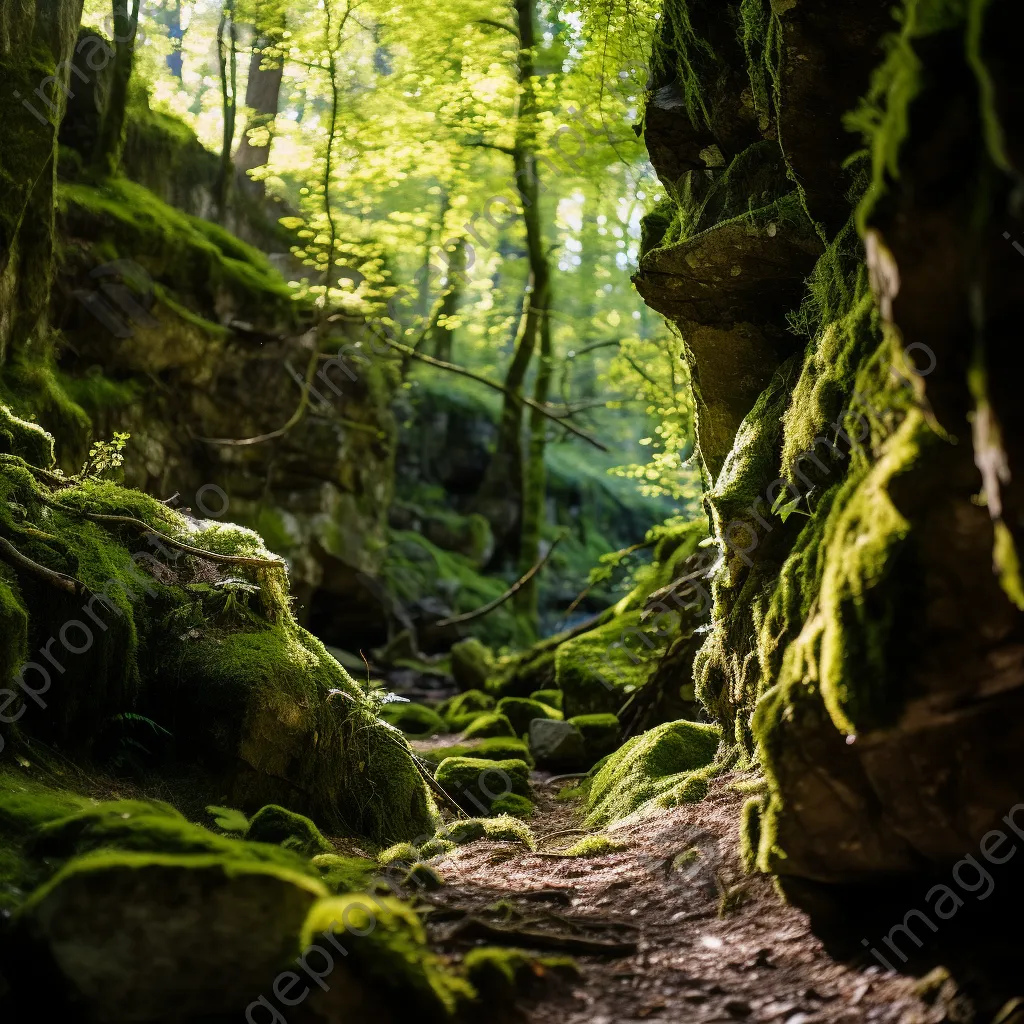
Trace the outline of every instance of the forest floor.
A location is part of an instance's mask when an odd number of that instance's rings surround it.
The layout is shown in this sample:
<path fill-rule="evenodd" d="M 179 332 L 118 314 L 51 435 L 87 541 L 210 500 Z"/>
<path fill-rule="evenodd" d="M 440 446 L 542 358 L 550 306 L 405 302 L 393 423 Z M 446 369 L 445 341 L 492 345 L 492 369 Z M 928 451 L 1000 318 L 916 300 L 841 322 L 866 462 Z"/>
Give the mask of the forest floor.
<path fill-rule="evenodd" d="M 477 841 L 431 863 L 446 880 L 442 889 L 421 895 L 430 939 L 442 952 L 459 954 L 482 941 L 575 956 L 580 972 L 574 981 L 545 984 L 537 997 L 522 1000 L 513 1018 L 538 1024 L 625 1024 L 658 1021 L 686 1024 L 745 1021 L 787 1024 L 854 1024 L 861 1021 L 930 1024 L 950 1020 L 941 977 L 919 980 L 834 960 L 812 932 L 806 914 L 785 903 L 768 877 L 745 875 L 738 859 L 740 810 L 745 797 L 734 789 L 736 775 L 717 779 L 707 799 L 618 827 L 607 834 L 624 848 L 598 856 L 569 857 L 560 852 L 586 833 L 574 827 L 574 804 L 554 798 L 562 785 L 536 771 L 537 814 L 530 823 L 539 842 L 535 853 L 514 844 Z"/>

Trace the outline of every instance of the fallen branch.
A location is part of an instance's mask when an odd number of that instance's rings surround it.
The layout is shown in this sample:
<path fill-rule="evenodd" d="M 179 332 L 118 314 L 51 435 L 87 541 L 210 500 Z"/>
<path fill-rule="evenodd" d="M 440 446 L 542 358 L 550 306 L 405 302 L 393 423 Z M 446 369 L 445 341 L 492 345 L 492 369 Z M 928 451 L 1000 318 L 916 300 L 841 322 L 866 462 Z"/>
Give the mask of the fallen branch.
<path fill-rule="evenodd" d="M 526 405 L 602 451 L 610 451 L 603 443 L 554 412 L 546 406 L 526 396 L 518 394 L 513 390 L 455 364 L 443 361 L 416 351 L 407 346 L 378 335 L 385 344 L 406 356 L 415 358 L 427 364 L 468 378 L 506 395 L 515 401 Z"/>
<path fill-rule="evenodd" d="M 76 597 L 80 597 L 89 592 L 88 588 L 80 581 L 74 578 L 50 569 L 34 561 L 23 554 L 12 544 L 4 538 L 0 536 L 0 556 L 16 569 L 20 569 L 44 581 L 55 588 L 62 590 Z"/>
<path fill-rule="evenodd" d="M 557 546 L 566 534 L 561 534 L 551 545 L 548 550 L 529 571 L 500 596 L 472 611 L 437 621 L 431 625 L 438 627 L 444 627 L 464 623 L 482 617 L 495 609 L 508 600 L 533 578 L 546 563 Z"/>

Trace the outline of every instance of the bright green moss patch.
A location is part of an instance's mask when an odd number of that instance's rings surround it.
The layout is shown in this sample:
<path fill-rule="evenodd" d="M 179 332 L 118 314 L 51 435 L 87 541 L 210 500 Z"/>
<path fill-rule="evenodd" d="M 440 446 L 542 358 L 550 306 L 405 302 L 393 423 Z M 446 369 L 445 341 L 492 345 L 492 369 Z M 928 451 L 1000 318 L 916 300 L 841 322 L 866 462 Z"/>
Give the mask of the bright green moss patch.
<path fill-rule="evenodd" d="M 309 818 L 276 805 L 267 805 L 258 811 L 251 819 L 245 836 L 246 840 L 276 844 L 307 857 L 331 853 L 334 849 Z"/>
<path fill-rule="evenodd" d="M 36 423 L 17 417 L 6 405 L 0 404 L 0 452 L 18 456 L 35 466 L 46 469 L 54 466 L 54 437 Z"/>
<path fill-rule="evenodd" d="M 761 818 L 764 802 L 764 796 L 754 796 L 747 799 L 744 804 L 741 817 L 740 848 L 740 857 L 744 870 L 748 873 L 753 872 L 757 865 L 761 834 Z"/>
<path fill-rule="evenodd" d="M 498 736 L 472 740 L 466 743 L 458 743 L 421 752 L 420 756 L 425 760 L 438 764 L 447 757 L 471 758 L 492 760 L 519 759 L 532 766 L 533 761 L 526 744 L 519 739 Z"/>
<path fill-rule="evenodd" d="M 449 1020 L 461 1002 L 472 999 L 475 993 L 470 985 L 450 971 L 438 956 L 429 950 L 422 924 L 409 907 L 395 899 L 350 895 L 321 901 L 311 911 L 302 930 L 301 945 L 305 949 L 323 939 L 324 933 L 333 932 L 348 953 L 338 968 L 358 979 L 400 1020 L 414 1006 L 417 1019 L 425 1024 L 438 1024 Z"/>
<path fill-rule="evenodd" d="M 394 864 L 412 864 L 417 860 L 419 855 L 416 847 L 408 842 L 402 842 L 387 848 L 378 855 L 377 862 L 382 868 Z"/>
<path fill-rule="evenodd" d="M 627 848 L 626 844 L 612 839 L 604 835 L 591 835 L 581 839 L 563 851 L 561 851 L 562 855 L 569 857 L 594 857 L 622 851 Z"/>
<path fill-rule="evenodd" d="M 480 690 L 469 690 L 449 699 L 440 705 L 438 711 L 454 730 L 457 724 L 461 726 L 457 731 L 467 726 L 474 716 L 486 711 L 490 711 L 494 709 L 496 702 L 494 697 Z"/>
<path fill-rule="evenodd" d="M 449 840 L 435 838 L 429 840 L 422 845 L 419 850 L 420 857 L 424 859 L 430 859 L 448 854 L 457 849 L 457 844 Z"/>
<path fill-rule="evenodd" d="M 712 763 L 721 740 L 721 731 L 717 726 L 681 721 L 661 725 L 630 740 L 593 771 L 586 784 L 585 825 L 591 827 L 611 824 L 656 804 L 659 798 L 667 798 L 687 782 L 693 773 Z"/>
<path fill-rule="evenodd" d="M 464 732 L 463 737 L 466 740 L 477 738 L 500 737 L 515 738 L 517 734 L 509 718 L 503 713 L 484 713 L 474 719 Z"/>
<path fill-rule="evenodd" d="M 511 759 L 496 761 L 464 757 L 448 757 L 439 764 L 434 778 L 454 800 L 469 813 L 487 812 L 495 800 L 510 792 L 528 798 L 531 794 L 529 779 L 529 767 L 524 761 Z"/>
<path fill-rule="evenodd" d="M 496 817 L 462 819 L 445 826 L 437 834 L 438 839 L 450 841 L 460 845 L 483 839 L 504 842 L 519 842 L 531 850 L 536 849 L 534 837 L 529 827 L 516 817 L 500 815 Z"/>
<path fill-rule="evenodd" d="M 561 691 L 556 689 L 545 689 L 536 691 L 530 694 L 529 698 L 556 710 L 562 711 L 563 701 L 563 695 Z"/>
<path fill-rule="evenodd" d="M 400 730 L 407 735 L 416 738 L 423 738 L 448 732 L 447 722 L 436 711 L 421 704 L 400 702 L 385 704 L 380 710 L 379 717 Z"/>
<path fill-rule="evenodd" d="M 463 968 L 469 981 L 485 1001 L 494 1002 L 510 1000 L 534 982 L 549 975 L 569 981 L 578 975 L 578 968 L 570 957 L 539 957 L 521 950 L 492 947 L 480 947 L 467 952 L 463 960 Z"/>
<path fill-rule="evenodd" d="M 523 820 L 528 820 L 534 816 L 535 810 L 533 802 L 527 798 L 516 794 L 512 793 L 500 797 L 491 804 L 491 813 L 499 815 L 504 815 Z"/>
<path fill-rule="evenodd" d="M 377 874 L 377 862 L 367 858 L 352 856 L 344 856 L 332 853 L 322 853 L 313 857 L 312 862 L 319 872 L 321 880 L 331 892 L 338 893 L 366 891 Z"/>
<path fill-rule="evenodd" d="M 497 712 L 506 716 L 512 726 L 515 735 L 523 735 L 528 731 L 530 721 L 537 718 L 550 719 L 562 719 L 561 712 L 529 698 L 505 697 L 498 701 Z"/>

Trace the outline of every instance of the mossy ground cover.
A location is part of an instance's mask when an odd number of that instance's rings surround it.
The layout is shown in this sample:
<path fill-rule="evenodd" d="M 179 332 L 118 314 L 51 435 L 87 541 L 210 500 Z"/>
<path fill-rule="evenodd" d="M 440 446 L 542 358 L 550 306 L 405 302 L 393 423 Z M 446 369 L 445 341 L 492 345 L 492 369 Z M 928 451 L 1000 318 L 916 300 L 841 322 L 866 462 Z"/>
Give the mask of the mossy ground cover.
<path fill-rule="evenodd" d="M 531 795 L 528 766 L 525 761 L 516 759 L 490 760 L 467 757 L 450 756 L 441 761 L 435 773 L 435 779 L 450 797 L 469 813 L 480 813 L 492 808 L 494 802 L 507 794 L 512 794 L 529 799 Z"/>
<path fill-rule="evenodd" d="M 684 721 L 663 724 L 630 740 L 594 768 L 581 788 L 584 811 L 584 824 L 588 827 L 606 826 L 620 821 L 635 813 L 691 799 L 700 799 L 706 793 L 707 785 L 700 775 L 701 770 L 713 763 L 721 738 L 721 731 L 717 726 Z"/>

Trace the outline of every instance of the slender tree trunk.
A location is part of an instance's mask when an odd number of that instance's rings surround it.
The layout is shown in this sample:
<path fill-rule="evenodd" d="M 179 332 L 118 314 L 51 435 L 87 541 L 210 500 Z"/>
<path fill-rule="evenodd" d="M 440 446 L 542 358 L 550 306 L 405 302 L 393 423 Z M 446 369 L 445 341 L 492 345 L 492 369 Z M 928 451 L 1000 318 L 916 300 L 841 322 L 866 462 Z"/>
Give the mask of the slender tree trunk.
<path fill-rule="evenodd" d="M 456 240 L 453 251 L 449 254 L 444 296 L 442 302 L 439 320 L 456 317 L 461 300 L 462 284 L 466 269 L 466 239 L 461 237 Z M 435 357 L 444 361 L 451 361 L 454 330 L 442 324 L 437 324 L 432 329 L 431 349 Z"/>
<path fill-rule="evenodd" d="M 495 450 L 475 502 L 477 509 L 489 518 L 503 553 L 522 557 L 525 491 L 525 469 L 522 438 L 523 422 L 522 404 L 512 396 L 521 395 L 539 337 L 546 328 L 548 306 L 550 298 L 550 274 L 545 252 L 538 200 L 540 189 L 534 152 L 534 123 L 536 104 L 533 83 L 534 70 L 533 51 L 535 42 L 533 0 L 515 0 L 519 37 L 518 78 L 520 94 L 513 159 L 516 186 L 523 211 L 529 261 L 529 285 L 513 357 L 504 382 L 507 392 L 503 403 Z"/>
<path fill-rule="evenodd" d="M 219 220 L 224 221 L 233 175 L 233 166 L 231 158 L 237 109 L 237 30 L 235 20 L 235 0 L 225 0 L 217 30 L 217 44 L 223 114 L 223 126 L 222 145 L 215 197 Z"/>
<path fill-rule="evenodd" d="M 115 52 L 112 73 L 110 93 L 101 120 L 93 158 L 93 169 L 101 176 L 108 176 L 116 173 L 120 165 L 124 142 L 128 89 L 133 67 L 134 47 L 139 18 L 140 0 L 133 0 L 130 14 L 127 0 L 113 0 L 112 5 Z"/>
<path fill-rule="evenodd" d="M 245 101 L 246 106 L 252 110 L 234 158 L 235 167 L 241 172 L 239 179 L 247 193 L 258 199 L 265 195 L 264 181 L 250 177 L 248 172 L 268 165 L 278 107 L 284 62 L 279 44 L 284 25 L 283 19 L 271 32 L 259 32 L 254 43 L 251 56 Z"/>

